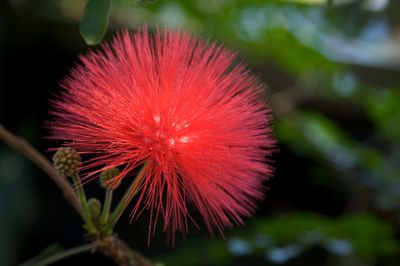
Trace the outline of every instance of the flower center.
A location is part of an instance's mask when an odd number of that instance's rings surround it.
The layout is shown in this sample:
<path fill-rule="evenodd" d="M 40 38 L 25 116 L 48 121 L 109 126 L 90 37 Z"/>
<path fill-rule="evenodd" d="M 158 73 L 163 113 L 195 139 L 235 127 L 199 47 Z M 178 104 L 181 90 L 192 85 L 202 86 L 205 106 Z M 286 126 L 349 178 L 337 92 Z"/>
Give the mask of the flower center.
<path fill-rule="evenodd" d="M 177 148 L 178 145 L 183 144 L 187 144 L 193 140 L 187 134 L 184 129 L 188 128 L 190 124 L 181 124 L 175 123 L 167 124 L 163 123 L 162 119 L 160 115 L 153 115 L 153 123 L 149 126 L 144 134 L 143 140 L 144 144 L 148 146 L 151 151 L 156 152 L 160 152 L 163 154 L 169 153 L 173 150 Z"/>

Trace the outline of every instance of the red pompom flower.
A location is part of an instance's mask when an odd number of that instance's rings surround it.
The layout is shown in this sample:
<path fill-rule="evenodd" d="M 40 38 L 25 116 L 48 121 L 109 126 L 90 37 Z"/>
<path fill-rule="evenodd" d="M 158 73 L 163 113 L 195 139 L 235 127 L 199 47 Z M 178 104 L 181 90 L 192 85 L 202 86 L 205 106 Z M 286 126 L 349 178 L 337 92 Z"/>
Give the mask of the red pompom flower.
<path fill-rule="evenodd" d="M 87 153 L 94 154 L 96 158 L 87 163 L 88 177 L 93 177 L 101 170 L 117 167 L 124 168 L 119 175 L 109 182 L 119 184 L 122 178 L 132 178 L 128 174 L 141 165 L 145 165 L 144 174 L 138 177 L 131 192 L 137 199 L 130 217 L 136 217 L 146 208 L 150 213 L 150 234 L 153 234 L 158 218 L 163 217 L 163 228 L 174 236 L 176 232 L 187 233 L 187 220 L 195 221 L 188 208 L 189 203 L 198 210 L 210 232 L 215 228 L 222 233 L 224 227 L 243 223 L 243 218 L 255 212 L 256 201 L 262 199 L 265 191 L 262 182 L 273 174 L 268 158 L 273 151 L 275 142 L 272 136 L 270 127 L 271 119 L 270 110 L 260 98 L 264 87 L 248 70 L 244 63 L 238 63 L 235 54 L 218 45 L 202 41 L 185 32 L 161 30 L 150 36 L 146 29 L 133 35 L 125 32 L 117 36 L 112 43 L 103 46 L 103 52 L 92 52 L 80 58 L 81 62 L 62 83 L 64 91 L 53 103 L 55 120 L 51 125 L 53 131 L 52 138 L 62 140 L 82 154 Z"/>

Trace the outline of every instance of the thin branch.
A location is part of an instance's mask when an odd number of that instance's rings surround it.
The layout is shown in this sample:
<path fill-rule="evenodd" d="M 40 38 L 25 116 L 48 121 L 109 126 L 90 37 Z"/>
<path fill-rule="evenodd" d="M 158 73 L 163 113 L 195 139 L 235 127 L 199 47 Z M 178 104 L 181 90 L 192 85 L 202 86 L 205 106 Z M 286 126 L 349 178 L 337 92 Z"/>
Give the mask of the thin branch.
<path fill-rule="evenodd" d="M 112 231 L 122 214 L 133 197 L 136 194 L 137 190 L 137 182 L 143 178 L 143 176 L 146 172 L 147 168 L 147 162 L 143 164 L 141 169 L 135 178 L 133 179 L 131 184 L 120 201 L 111 215 L 108 229 Z"/>
<path fill-rule="evenodd" d="M 104 204 L 101 216 L 100 217 L 100 223 L 102 224 L 106 224 L 109 220 L 109 216 L 112 203 L 113 194 L 112 190 L 106 189 L 106 196 L 105 194 Z"/>
<path fill-rule="evenodd" d="M 1 139 L 14 149 L 27 157 L 46 173 L 61 189 L 65 198 L 66 198 L 78 213 L 82 217 L 82 210 L 79 201 L 71 184 L 55 170 L 51 162 L 46 158 L 27 142 L 23 139 L 16 136 L 0 124 L 0 139 Z"/>
<path fill-rule="evenodd" d="M 92 234 L 97 232 L 96 228 L 93 223 L 89 208 L 88 202 L 86 198 L 85 191 L 84 191 L 82 183 L 80 182 L 80 178 L 78 173 L 74 173 L 76 174 L 71 176 L 73 183 L 76 184 L 76 194 L 79 200 L 81 208 L 82 208 L 82 215 L 85 222 L 85 227 L 89 234 Z"/>
<path fill-rule="evenodd" d="M 92 251 L 94 251 L 95 245 L 92 243 L 88 243 L 90 244 L 86 244 L 76 247 L 66 250 L 60 252 L 46 258 L 38 262 L 33 264 L 35 266 L 44 266 L 52 264 L 56 262 L 72 256 L 78 255 L 84 253 Z"/>
<path fill-rule="evenodd" d="M 74 189 L 70 183 L 55 170 L 51 162 L 27 142 L 23 139 L 16 136 L 0 124 L 0 139 L 2 139 L 10 146 L 28 158 L 52 178 L 53 181 L 60 187 L 63 192 L 64 196 L 75 209 L 82 218 L 83 216 L 82 209 L 78 198 L 75 193 Z M 92 248 L 98 249 L 100 252 L 114 260 L 119 266 L 151 266 L 155 264 L 136 251 L 132 250 L 125 242 L 114 235 L 106 238 L 97 237 L 92 243 L 65 251 L 69 255 L 74 255 L 88 251 Z M 67 257 L 63 255 L 57 254 L 44 260 L 48 264 L 43 264 L 43 260 L 40 265 L 46 265 L 62 258 Z"/>
<path fill-rule="evenodd" d="M 117 265 L 124 266 L 154 266 L 155 264 L 151 261 L 138 252 L 133 250 L 123 241 L 119 238 L 114 235 L 109 237 L 103 238 L 98 238 L 96 241 L 96 247 L 105 255 L 112 259 Z"/>

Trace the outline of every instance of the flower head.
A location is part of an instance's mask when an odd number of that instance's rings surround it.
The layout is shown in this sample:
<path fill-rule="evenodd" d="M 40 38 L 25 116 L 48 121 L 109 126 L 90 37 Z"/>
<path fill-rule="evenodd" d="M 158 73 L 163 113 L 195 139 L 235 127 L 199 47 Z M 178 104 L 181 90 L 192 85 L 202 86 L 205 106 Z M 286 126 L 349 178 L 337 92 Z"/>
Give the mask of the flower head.
<path fill-rule="evenodd" d="M 185 32 L 161 30 L 150 36 L 146 29 L 134 34 L 124 32 L 116 37 L 112 43 L 103 46 L 103 52 L 92 52 L 80 58 L 81 62 L 62 83 L 64 90 L 58 99 L 53 102 L 55 107 L 52 113 L 56 118 L 52 124 L 53 138 L 65 141 L 79 152 L 94 154 L 97 158 L 88 162 L 89 176 L 93 176 L 102 170 L 117 167 L 123 168 L 110 184 L 119 184 L 120 179 L 131 179 L 129 173 L 144 163 L 145 174 L 136 179 L 132 192 L 137 199 L 130 217 L 136 217 L 146 208 L 150 213 L 150 234 L 152 234 L 159 218 L 163 218 L 163 229 L 169 231 L 173 239 L 176 232 L 186 233 L 188 220 L 194 221 L 189 205 L 198 210 L 210 232 L 216 229 L 222 233 L 224 227 L 244 223 L 243 218 L 254 213 L 257 200 L 262 199 L 265 189 L 262 183 L 273 173 L 267 159 L 272 153 L 275 142 L 271 135 L 270 125 L 271 121 L 270 110 L 260 98 L 264 87 L 248 70 L 244 63 L 238 63 L 235 54 L 216 44 L 209 44 Z"/>

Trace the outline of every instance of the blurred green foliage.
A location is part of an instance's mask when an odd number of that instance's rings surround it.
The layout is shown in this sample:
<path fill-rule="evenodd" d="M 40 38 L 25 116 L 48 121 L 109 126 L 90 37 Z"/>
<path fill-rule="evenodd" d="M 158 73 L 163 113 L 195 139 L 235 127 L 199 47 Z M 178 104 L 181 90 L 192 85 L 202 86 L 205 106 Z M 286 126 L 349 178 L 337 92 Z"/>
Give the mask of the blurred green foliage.
<path fill-rule="evenodd" d="M 354 215 L 348 215 L 335 219 L 311 213 L 294 213 L 263 219 L 258 219 L 247 225 L 245 229 L 239 230 L 225 240 L 215 240 L 203 239 L 194 241 L 188 240 L 190 245 L 186 244 L 175 253 L 159 257 L 167 265 L 175 265 L 184 260 L 189 265 L 232 265 L 239 257 L 243 260 L 251 258 L 256 265 L 269 264 L 281 264 L 300 257 L 305 253 L 319 249 L 325 254 L 325 261 L 333 260 L 331 256 L 348 257 L 356 256 L 364 263 L 373 263 L 377 257 L 386 255 L 395 255 L 399 250 L 399 244 L 393 236 L 394 228 L 386 224 L 373 216 L 360 214 Z"/>

